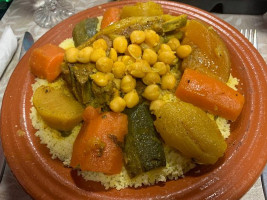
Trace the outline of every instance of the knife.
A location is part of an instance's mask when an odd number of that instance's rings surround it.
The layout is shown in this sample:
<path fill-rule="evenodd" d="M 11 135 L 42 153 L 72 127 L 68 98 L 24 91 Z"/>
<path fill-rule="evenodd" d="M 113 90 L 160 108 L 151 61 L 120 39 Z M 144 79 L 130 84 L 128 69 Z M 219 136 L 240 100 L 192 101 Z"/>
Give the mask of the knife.
<path fill-rule="evenodd" d="M 263 189 L 264 195 L 266 200 L 267 198 L 267 165 L 266 165 L 261 176 L 261 178 Z"/>
<path fill-rule="evenodd" d="M 32 37 L 31 33 L 27 32 L 25 32 L 22 43 L 21 50 L 20 54 L 19 59 L 20 60 L 30 47 L 33 45 L 34 41 L 33 37 Z"/>
<path fill-rule="evenodd" d="M 21 50 L 20 54 L 19 59 L 20 60 L 30 47 L 33 45 L 34 41 L 32 36 L 29 32 L 25 32 L 22 43 Z M 1 183 L 4 172 L 6 164 L 6 161 L 4 157 L 3 151 L 0 143 L 0 155 L 2 155 L 2 158 L 0 158 L 0 181 Z"/>

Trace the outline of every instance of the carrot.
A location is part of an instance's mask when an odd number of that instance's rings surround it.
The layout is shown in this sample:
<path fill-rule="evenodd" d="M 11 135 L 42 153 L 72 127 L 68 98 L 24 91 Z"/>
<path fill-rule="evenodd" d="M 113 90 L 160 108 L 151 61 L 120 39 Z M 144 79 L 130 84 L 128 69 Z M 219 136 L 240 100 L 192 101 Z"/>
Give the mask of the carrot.
<path fill-rule="evenodd" d="M 244 104 L 244 96 L 238 92 L 229 87 L 224 83 L 216 79 L 194 70 L 190 69 L 186 69 L 178 86 L 175 93 L 177 97 L 186 102 L 190 103 L 203 109 L 213 114 L 221 116 L 229 120 L 235 121 L 241 112 Z"/>
<path fill-rule="evenodd" d="M 73 147 L 73 151 L 70 165 L 74 168 L 79 168 L 83 170 L 98 172 L 102 172 L 106 174 L 115 174 L 120 173 L 123 165 L 123 155 L 122 150 L 120 144 L 122 144 L 124 140 L 124 137 L 128 130 L 128 124 L 127 115 L 120 113 L 111 112 L 99 113 L 100 110 L 90 107 L 85 109 L 84 117 L 85 121 L 74 143 Z"/>
<path fill-rule="evenodd" d="M 61 72 L 61 66 L 60 66 L 63 61 L 64 55 L 64 50 L 61 48 L 55 45 L 51 44 L 47 44 L 45 45 L 40 47 L 33 50 L 30 57 L 29 61 L 30 67 L 31 72 L 36 76 L 47 80 L 51 82 L 56 79 Z"/>
<path fill-rule="evenodd" d="M 101 29 L 105 28 L 106 27 L 111 24 L 120 20 L 121 9 L 119 8 L 114 7 L 107 9 L 103 15 L 103 18 L 101 24 Z"/>
<path fill-rule="evenodd" d="M 91 106 L 87 106 L 84 111 L 82 117 L 84 121 L 88 122 L 96 117 L 100 114 L 101 110 L 100 108 L 95 108 Z"/>

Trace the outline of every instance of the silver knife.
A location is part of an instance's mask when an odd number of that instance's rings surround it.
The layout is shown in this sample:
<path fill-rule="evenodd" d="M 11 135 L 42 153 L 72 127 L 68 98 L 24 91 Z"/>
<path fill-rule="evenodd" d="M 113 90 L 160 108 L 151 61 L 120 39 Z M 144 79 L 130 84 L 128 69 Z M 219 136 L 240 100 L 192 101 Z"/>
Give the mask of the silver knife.
<path fill-rule="evenodd" d="M 20 54 L 19 59 L 20 60 L 30 47 L 33 45 L 34 41 L 33 37 L 32 37 L 31 33 L 27 32 L 25 32 L 22 43 L 21 50 Z"/>
<path fill-rule="evenodd" d="M 25 32 L 22 43 L 21 50 L 20 54 L 19 59 L 20 60 L 30 47 L 33 45 L 34 41 L 32 36 L 29 32 Z M 2 179 L 3 176 L 6 163 L 1 145 L 1 142 L 0 145 L 0 154 L 4 156 L 0 157 L 0 181 L 1 183 Z"/>

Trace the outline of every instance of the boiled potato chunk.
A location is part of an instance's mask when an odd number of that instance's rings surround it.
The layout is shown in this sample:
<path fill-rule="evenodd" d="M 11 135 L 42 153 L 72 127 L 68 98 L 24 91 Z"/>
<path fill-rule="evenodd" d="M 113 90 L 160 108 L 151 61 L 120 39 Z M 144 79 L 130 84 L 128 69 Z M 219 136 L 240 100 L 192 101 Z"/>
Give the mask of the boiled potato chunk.
<path fill-rule="evenodd" d="M 182 69 L 189 68 L 195 69 L 204 73 L 220 80 L 220 81 L 227 82 L 229 78 L 231 65 L 230 57 L 226 45 L 220 37 L 211 26 L 209 26 L 199 21 L 195 20 L 190 20 L 184 28 L 185 34 L 182 44 L 189 44 L 192 48 L 192 53 L 188 57 L 183 60 L 182 65 Z"/>
<path fill-rule="evenodd" d="M 73 129 L 76 125 L 82 121 L 82 114 L 84 109 L 82 105 L 74 99 L 71 95 L 66 89 L 62 88 L 57 89 L 49 86 L 42 86 L 37 88 L 33 96 L 33 103 L 38 113 L 46 123 L 49 127 L 62 131 L 69 131 Z"/>
<path fill-rule="evenodd" d="M 170 102 L 163 105 L 160 109 L 156 110 L 156 115 L 157 119 L 154 123 L 157 130 L 167 145 L 174 147 L 178 150 L 184 155 L 195 160 L 198 164 L 214 164 L 219 158 L 223 156 L 226 149 L 227 145 L 216 124 L 215 121 L 211 120 L 204 111 L 199 108 L 194 106 L 191 104 L 180 101 L 178 102 Z"/>

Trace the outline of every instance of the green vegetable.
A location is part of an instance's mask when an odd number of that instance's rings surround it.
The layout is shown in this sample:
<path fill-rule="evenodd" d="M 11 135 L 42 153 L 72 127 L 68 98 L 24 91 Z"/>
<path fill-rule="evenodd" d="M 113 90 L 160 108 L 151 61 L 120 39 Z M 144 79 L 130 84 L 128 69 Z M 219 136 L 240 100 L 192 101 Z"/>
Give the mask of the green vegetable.
<path fill-rule="evenodd" d="M 99 21 L 98 18 L 87 18 L 75 25 L 75 26 L 72 33 L 73 39 L 76 47 L 77 46 L 78 46 L 90 38 L 94 35 L 96 34 L 97 30 L 97 25 Z"/>
<path fill-rule="evenodd" d="M 128 115 L 128 133 L 125 138 L 125 144 L 124 148 L 125 156 L 124 155 L 126 165 L 125 166 L 128 173 L 130 177 L 134 177 L 142 173 L 142 172 L 146 172 L 156 168 L 162 167 L 166 165 L 166 161 L 162 143 L 158 137 L 155 129 L 153 124 L 153 120 L 148 108 L 148 106 L 144 103 L 138 105 L 131 109 L 126 110 L 126 114 Z"/>
<path fill-rule="evenodd" d="M 130 34 L 133 30 L 140 30 L 151 29 L 155 31 L 160 34 L 176 30 L 177 29 L 181 28 L 186 25 L 187 20 L 187 16 L 185 15 L 176 16 L 166 15 L 163 15 L 159 16 L 153 16 L 145 17 L 147 16 L 137 17 L 129 17 L 121 20 L 103 29 L 96 34 L 78 47 L 78 49 L 82 49 L 87 46 L 90 46 L 95 40 L 103 35 L 107 36 L 108 38 L 112 40 L 119 35 L 123 35 L 127 37 L 128 38 Z"/>

